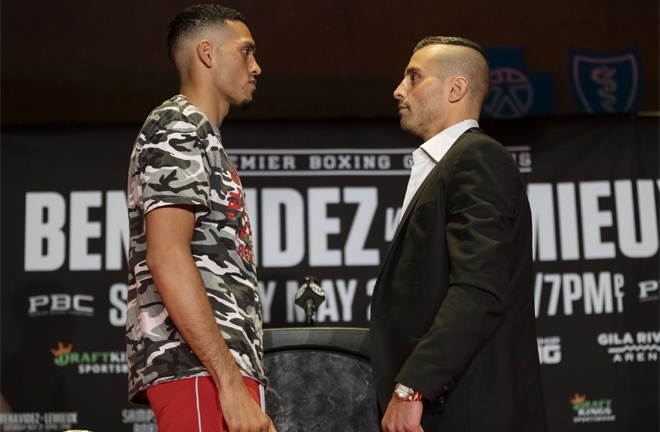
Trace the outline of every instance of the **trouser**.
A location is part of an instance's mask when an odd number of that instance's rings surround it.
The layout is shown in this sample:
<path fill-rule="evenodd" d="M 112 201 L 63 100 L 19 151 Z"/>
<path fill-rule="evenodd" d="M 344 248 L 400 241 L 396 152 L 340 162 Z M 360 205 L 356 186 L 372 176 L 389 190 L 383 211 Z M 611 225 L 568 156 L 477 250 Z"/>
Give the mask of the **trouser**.
<path fill-rule="evenodd" d="M 228 431 L 227 425 L 223 417 L 219 401 L 217 387 L 210 376 L 201 376 L 163 383 L 150 388 L 146 392 L 158 426 L 158 432 L 180 432 L 184 431 L 207 432 Z M 264 387 L 251 378 L 244 377 L 246 386 L 251 396 L 265 411 L 264 394 Z"/>

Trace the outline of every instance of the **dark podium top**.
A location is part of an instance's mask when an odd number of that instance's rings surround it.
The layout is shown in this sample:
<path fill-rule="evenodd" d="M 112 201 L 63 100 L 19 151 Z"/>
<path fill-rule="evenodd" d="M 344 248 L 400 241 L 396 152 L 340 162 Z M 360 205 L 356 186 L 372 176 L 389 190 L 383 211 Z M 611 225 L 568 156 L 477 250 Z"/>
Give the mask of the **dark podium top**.
<path fill-rule="evenodd" d="M 305 327 L 301 328 L 271 329 L 264 331 L 265 370 L 270 382 L 266 392 L 266 410 L 279 431 L 291 432 L 358 431 L 363 432 L 380 431 L 376 398 L 369 360 L 368 330 L 360 328 L 324 328 Z"/>

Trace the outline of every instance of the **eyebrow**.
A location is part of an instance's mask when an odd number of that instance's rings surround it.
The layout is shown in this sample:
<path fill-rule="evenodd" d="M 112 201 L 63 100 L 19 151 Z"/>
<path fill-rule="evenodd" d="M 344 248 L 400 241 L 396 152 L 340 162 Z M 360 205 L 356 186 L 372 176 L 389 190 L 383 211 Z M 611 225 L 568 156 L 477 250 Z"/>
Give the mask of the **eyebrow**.
<path fill-rule="evenodd" d="M 234 42 L 237 44 L 235 46 L 240 48 L 242 50 L 246 48 L 253 52 L 256 52 L 256 45 L 254 40 L 250 38 L 246 37 L 240 39 Z"/>
<path fill-rule="evenodd" d="M 404 75 L 408 75 L 412 73 L 419 72 L 420 70 L 419 68 L 415 66 L 411 66 L 411 67 L 406 68 Z"/>

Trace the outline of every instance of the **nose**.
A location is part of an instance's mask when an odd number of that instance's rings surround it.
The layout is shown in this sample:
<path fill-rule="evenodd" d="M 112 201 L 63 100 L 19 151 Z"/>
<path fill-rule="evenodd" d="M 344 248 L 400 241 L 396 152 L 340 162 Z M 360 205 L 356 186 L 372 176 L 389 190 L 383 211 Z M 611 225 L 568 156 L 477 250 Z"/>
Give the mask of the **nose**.
<path fill-rule="evenodd" d="M 395 90 L 393 94 L 393 97 L 398 100 L 403 100 L 405 97 L 406 92 L 405 89 L 404 82 L 403 80 Z"/>
<path fill-rule="evenodd" d="M 252 69 L 252 74 L 256 76 L 261 74 L 261 69 L 256 60 L 255 58 L 254 63 L 251 69 Z"/>

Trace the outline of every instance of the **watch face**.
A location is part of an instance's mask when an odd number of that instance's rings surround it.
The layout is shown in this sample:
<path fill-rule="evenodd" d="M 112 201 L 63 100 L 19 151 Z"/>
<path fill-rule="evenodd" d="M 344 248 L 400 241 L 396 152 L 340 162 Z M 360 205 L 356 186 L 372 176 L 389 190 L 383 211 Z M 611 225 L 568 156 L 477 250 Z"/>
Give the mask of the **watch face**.
<path fill-rule="evenodd" d="M 396 388 L 396 393 L 399 398 L 405 398 L 408 396 L 409 392 L 409 388 L 403 385 L 399 384 Z"/>

